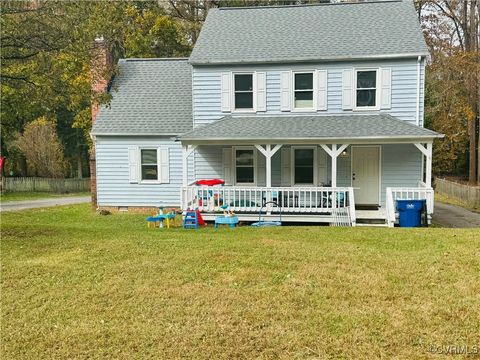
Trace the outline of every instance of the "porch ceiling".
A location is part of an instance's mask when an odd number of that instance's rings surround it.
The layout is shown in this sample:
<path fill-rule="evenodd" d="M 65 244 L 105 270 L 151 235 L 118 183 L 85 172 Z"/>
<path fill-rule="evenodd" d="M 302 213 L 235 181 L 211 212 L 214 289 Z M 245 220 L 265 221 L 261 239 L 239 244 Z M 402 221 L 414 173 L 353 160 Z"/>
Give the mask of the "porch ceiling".
<path fill-rule="evenodd" d="M 238 117 L 226 116 L 219 120 L 210 124 L 199 127 L 178 137 L 181 142 L 194 144 L 209 143 L 232 143 L 247 142 L 252 143 L 256 142 L 263 143 L 299 143 L 312 142 L 325 143 L 346 142 L 352 143 L 373 142 L 415 142 L 430 141 L 443 135 L 428 129 L 416 126 L 387 114 L 378 115 L 338 115 L 296 116 L 250 116 Z"/>

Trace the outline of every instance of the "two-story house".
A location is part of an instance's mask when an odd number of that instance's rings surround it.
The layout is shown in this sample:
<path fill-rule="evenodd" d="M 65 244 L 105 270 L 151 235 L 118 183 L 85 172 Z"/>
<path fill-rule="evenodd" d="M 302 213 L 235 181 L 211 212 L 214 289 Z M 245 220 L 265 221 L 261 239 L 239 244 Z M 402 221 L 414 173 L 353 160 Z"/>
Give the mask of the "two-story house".
<path fill-rule="evenodd" d="M 110 106 L 101 109 L 92 131 L 96 148 L 96 174 L 98 206 L 119 208 L 172 206 L 199 209 L 211 220 L 220 206 L 226 204 L 245 221 L 257 219 L 259 210 L 272 218 L 282 213 L 282 221 L 329 222 L 342 214 L 353 226 L 361 218 L 375 218 L 392 226 L 395 221 L 395 199 L 427 198 L 428 214 L 433 213 L 433 193 L 431 182 L 433 140 L 441 135 L 423 127 L 425 60 L 428 53 L 412 2 L 399 0 L 352 3 L 211 9 L 189 59 L 126 59 L 119 62 L 120 74 L 115 78 Z M 195 183 L 202 179 L 221 179 L 225 185 L 200 186 Z"/>

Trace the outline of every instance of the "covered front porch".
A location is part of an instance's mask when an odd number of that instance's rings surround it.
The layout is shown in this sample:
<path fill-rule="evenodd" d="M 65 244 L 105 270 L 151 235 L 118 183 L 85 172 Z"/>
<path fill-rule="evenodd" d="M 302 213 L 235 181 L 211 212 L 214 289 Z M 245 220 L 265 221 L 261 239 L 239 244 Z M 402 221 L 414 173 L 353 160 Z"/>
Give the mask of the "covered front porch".
<path fill-rule="evenodd" d="M 227 119 L 199 128 L 180 137 L 183 148 L 183 160 L 182 209 L 199 209 L 207 220 L 211 220 L 217 214 L 227 207 L 238 215 L 242 221 L 257 221 L 260 213 L 267 219 L 297 222 L 322 222 L 337 225 L 355 225 L 366 222 L 393 226 L 396 221 L 395 200 L 400 199 L 426 199 L 428 215 L 433 214 L 433 192 L 431 188 L 432 132 L 402 122 L 391 117 L 346 117 L 316 117 L 291 118 L 292 128 L 281 137 L 276 134 L 275 126 L 285 126 L 284 119 L 278 118 L 274 125 L 271 118 Z M 372 125 L 372 118 L 377 122 L 382 121 L 382 127 L 395 125 L 411 131 L 417 131 L 416 136 L 366 136 L 350 134 L 359 126 Z M 197 179 L 222 178 L 226 183 L 222 186 L 196 186 Z M 332 120 L 336 126 L 342 126 L 349 129 L 342 138 L 334 138 L 331 133 Z M 263 127 L 257 134 L 242 135 L 249 126 L 253 125 Z M 309 131 L 318 127 L 326 129 L 323 136 L 315 136 L 318 131 Z M 220 131 L 223 136 L 211 136 Z M 237 122 L 246 126 L 239 129 Z M 369 124 L 364 123 L 366 118 L 370 118 Z M 422 132 L 424 136 L 420 138 L 418 131 Z"/>
<path fill-rule="evenodd" d="M 330 223 L 339 222 L 351 225 L 356 223 L 353 193 L 352 188 L 312 187 L 277 187 L 203 186 L 190 185 L 182 187 L 182 199 L 183 209 L 199 209 L 206 220 L 213 220 L 215 215 L 222 212 L 226 206 L 237 214 L 242 221 L 258 221 L 260 211 L 265 219 L 298 222 L 325 222 Z"/>

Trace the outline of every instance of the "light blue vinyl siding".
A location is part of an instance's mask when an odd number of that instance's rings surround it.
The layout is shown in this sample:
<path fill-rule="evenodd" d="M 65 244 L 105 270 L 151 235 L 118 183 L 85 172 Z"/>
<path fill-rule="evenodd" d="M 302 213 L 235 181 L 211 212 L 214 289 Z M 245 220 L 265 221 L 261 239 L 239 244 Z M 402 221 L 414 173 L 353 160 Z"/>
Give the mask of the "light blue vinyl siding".
<path fill-rule="evenodd" d="M 115 137 L 97 137 L 96 148 L 97 183 L 98 206 L 180 206 L 180 190 L 182 183 L 182 159 L 181 144 L 165 137 L 157 138 Z M 129 182 L 129 168 L 128 149 L 133 146 L 146 147 L 169 147 L 169 154 L 170 182 L 166 184 L 142 184 Z M 194 178 L 193 167 L 193 156 L 191 156 L 189 167 L 190 171 L 190 178 Z"/>
<path fill-rule="evenodd" d="M 328 71 L 328 93 L 327 97 L 328 111 L 317 111 L 316 114 L 348 114 L 353 112 L 342 110 L 342 73 L 343 69 L 367 67 L 388 67 L 392 69 L 392 109 L 382 111 L 414 124 L 416 120 L 417 74 L 417 59 L 352 62 L 280 65 L 232 66 L 217 66 L 193 67 L 193 107 L 194 125 L 209 123 L 231 113 L 221 112 L 221 73 L 227 71 L 265 71 L 267 83 L 267 111 L 255 115 L 263 116 L 284 114 L 288 115 L 297 114 L 302 115 L 306 113 L 280 112 L 280 71 L 291 70 L 295 71 L 302 70 L 324 69 Z M 423 63 L 421 67 L 420 120 L 423 124 L 424 75 L 425 71 Z M 364 111 L 354 113 L 368 113 Z"/>
<path fill-rule="evenodd" d="M 420 180 L 422 168 L 420 151 L 413 144 L 381 144 L 380 157 L 381 187 L 380 191 L 381 199 L 381 205 L 384 206 L 385 200 L 386 187 L 417 187 Z M 196 151 L 195 160 L 197 174 L 201 179 L 219 178 L 223 178 L 222 155 L 222 150 L 223 146 L 207 146 L 199 145 Z M 351 176 L 351 148 L 348 146 L 347 151 L 348 155 L 338 157 L 337 164 L 337 185 L 341 187 L 348 187 L 352 185 Z M 272 159 L 272 186 L 281 186 L 281 151 L 278 151 Z M 331 182 L 331 158 L 327 157 L 327 165 L 328 181 Z M 258 186 L 265 186 L 263 180 Z M 263 156 L 258 153 L 259 161 Z M 256 171 L 261 171 L 258 167 Z"/>
<path fill-rule="evenodd" d="M 194 153 L 195 161 L 195 172 L 198 179 L 211 179 L 218 178 L 223 179 L 224 176 L 222 163 L 223 159 L 223 154 L 222 152 L 223 146 L 198 146 Z"/>
<path fill-rule="evenodd" d="M 386 187 L 418 187 L 419 183 L 422 179 L 422 153 L 412 144 L 393 144 L 391 145 L 383 145 L 381 151 L 381 199 L 383 205 L 385 202 Z"/>
<path fill-rule="evenodd" d="M 223 169 L 223 149 L 231 146 L 218 146 L 214 145 L 210 146 L 205 146 L 199 145 L 195 151 L 195 173 L 198 179 L 224 178 Z M 263 155 L 257 151 L 257 168 L 256 170 L 257 186 L 266 186 L 265 171 L 265 159 Z M 272 186 L 280 186 L 280 155 L 278 152 L 272 159 Z"/>
<path fill-rule="evenodd" d="M 180 144 L 168 138 L 101 137 L 97 137 L 96 149 L 97 153 L 97 180 L 98 202 L 99 206 L 179 206 L 180 198 L 180 189 L 182 182 L 182 169 L 181 148 Z M 390 144 L 381 146 L 381 204 L 385 203 L 385 187 L 399 187 L 417 186 L 421 178 L 422 165 L 420 151 L 411 144 Z M 128 150 L 130 146 L 149 147 L 168 146 L 170 150 L 170 184 L 133 184 L 129 183 L 128 164 Z M 198 179 L 223 178 L 222 155 L 223 146 L 207 146 L 199 145 L 189 160 L 189 182 Z M 351 186 L 351 149 L 347 148 L 349 156 L 338 158 L 338 186 Z M 281 150 L 272 157 L 272 186 L 281 186 Z M 263 174 L 258 174 L 258 186 L 265 186 L 265 177 L 263 173 L 265 171 L 263 154 L 258 153 L 258 164 L 257 171 Z M 331 179 L 331 161 L 328 157 L 327 167 L 329 182 Z"/>
<path fill-rule="evenodd" d="M 382 206 L 385 204 L 386 187 L 417 187 L 422 177 L 422 156 L 419 150 L 412 144 L 384 144 L 380 146 L 380 169 L 381 177 L 380 202 Z M 351 175 L 351 147 L 347 147 L 348 156 L 344 157 L 340 156 L 337 163 L 337 185 L 341 187 L 347 187 L 352 186 Z M 329 164 L 328 169 L 329 179 L 331 179 L 331 160 L 329 157 Z M 377 146 L 373 144 L 370 146 Z"/>

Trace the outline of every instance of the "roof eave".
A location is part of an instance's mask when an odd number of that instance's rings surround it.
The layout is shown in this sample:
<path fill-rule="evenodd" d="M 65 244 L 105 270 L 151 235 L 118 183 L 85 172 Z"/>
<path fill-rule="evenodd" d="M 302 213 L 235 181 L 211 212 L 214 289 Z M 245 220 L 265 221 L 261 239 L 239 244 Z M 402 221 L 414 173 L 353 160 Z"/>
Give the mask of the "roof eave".
<path fill-rule="evenodd" d="M 183 142 L 208 143 L 217 142 L 239 142 L 280 143 L 287 143 L 296 141 L 305 142 L 332 143 L 350 142 L 354 143 L 356 141 L 379 141 L 394 142 L 398 141 L 412 143 L 418 141 L 423 141 L 427 140 L 432 141 L 437 138 L 443 138 L 444 134 L 433 134 L 429 135 L 423 135 L 413 136 L 409 135 L 401 136 L 379 136 L 357 137 L 302 137 L 278 138 L 274 137 L 254 138 L 240 138 L 236 137 L 226 138 L 212 137 L 208 138 L 204 137 L 200 138 L 192 137 L 177 137 L 176 140 Z"/>
<path fill-rule="evenodd" d="M 328 62 L 339 61 L 352 61 L 367 60 L 390 59 L 396 59 L 417 58 L 418 56 L 425 57 L 429 55 L 428 50 L 423 52 L 419 52 L 398 54 L 384 54 L 374 55 L 352 56 L 344 56 L 340 57 L 336 56 L 325 57 L 305 58 L 279 59 L 268 59 L 246 60 L 208 61 L 197 61 L 189 59 L 188 61 L 192 66 L 211 65 L 232 65 L 265 64 L 292 63 Z"/>
<path fill-rule="evenodd" d="M 128 137 L 140 137 L 138 136 L 147 137 L 162 136 L 166 137 L 168 136 L 173 137 L 177 137 L 179 133 L 183 133 L 182 132 L 176 133 L 158 133 L 154 132 L 144 133 L 131 133 L 109 132 L 93 132 L 92 130 L 91 135 L 96 136 L 107 136 Z"/>

